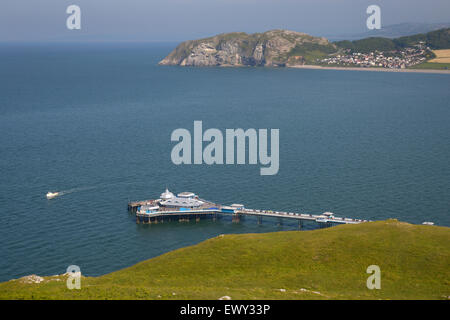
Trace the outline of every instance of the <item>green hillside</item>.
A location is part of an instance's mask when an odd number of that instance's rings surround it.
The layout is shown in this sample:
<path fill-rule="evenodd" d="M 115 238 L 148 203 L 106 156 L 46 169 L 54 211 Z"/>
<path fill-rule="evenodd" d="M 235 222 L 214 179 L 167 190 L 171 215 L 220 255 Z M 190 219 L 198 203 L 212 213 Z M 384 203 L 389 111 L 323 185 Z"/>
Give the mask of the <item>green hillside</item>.
<path fill-rule="evenodd" d="M 42 283 L 24 283 L 23 279 L 13 280 L 0 284 L 0 298 L 5 299 L 217 299 L 225 295 L 236 299 L 447 299 L 450 295 L 450 229 L 446 227 L 413 225 L 392 220 L 352 225 L 346 225 L 311 231 L 296 231 L 259 234 L 222 235 L 190 247 L 179 249 L 119 271 L 99 277 L 82 278 L 81 290 L 68 290 L 65 285 L 65 276 L 46 277 Z M 366 286 L 366 267 L 374 264 L 381 267 L 381 290 L 369 290 Z"/>
<path fill-rule="evenodd" d="M 394 39 L 377 37 L 373 37 L 352 41 L 347 40 L 335 42 L 338 47 L 344 49 L 349 49 L 354 52 L 368 53 L 376 50 L 381 51 L 385 51 L 400 50 L 406 47 L 409 47 L 422 41 L 432 49 L 450 49 L 450 28 L 433 31 L 423 34 L 418 34 L 410 36 L 406 36 Z"/>

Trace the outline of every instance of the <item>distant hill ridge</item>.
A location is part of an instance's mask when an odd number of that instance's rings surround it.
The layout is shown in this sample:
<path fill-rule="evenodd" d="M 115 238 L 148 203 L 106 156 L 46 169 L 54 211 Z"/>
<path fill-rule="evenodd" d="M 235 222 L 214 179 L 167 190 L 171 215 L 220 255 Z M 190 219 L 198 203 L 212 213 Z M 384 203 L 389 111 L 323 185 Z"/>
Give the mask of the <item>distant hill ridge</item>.
<path fill-rule="evenodd" d="M 350 49 L 353 51 L 362 52 L 362 53 L 371 52 L 376 50 L 381 51 L 388 51 L 397 50 L 417 44 L 419 42 L 423 42 L 432 49 L 450 49 L 450 28 L 446 28 L 422 34 L 419 34 L 392 39 L 380 37 L 373 37 L 351 41 L 346 40 L 335 42 L 336 45 L 341 48 Z"/>
<path fill-rule="evenodd" d="M 330 35 L 327 39 L 334 39 L 334 41 L 347 40 L 356 40 L 373 37 L 396 38 L 413 35 L 420 34 L 424 34 L 429 32 L 438 30 L 443 29 L 450 28 L 450 22 L 436 23 L 413 23 L 409 22 L 383 26 L 379 29 L 370 30 L 365 32 L 355 34 L 337 35 Z"/>
<path fill-rule="evenodd" d="M 293 66 L 307 64 L 315 64 L 318 60 L 347 49 L 357 52 L 386 51 L 396 50 L 410 46 L 422 41 L 432 49 L 450 49 L 450 27 L 426 33 L 392 39 L 387 38 L 375 37 L 352 41 L 345 40 L 332 43 L 324 37 L 316 37 L 300 32 L 285 30 L 273 30 L 262 33 L 247 34 L 242 32 L 226 33 L 203 39 L 186 41 L 180 44 L 158 64 L 165 65 L 198 66 L 263 66 L 276 67 Z"/>

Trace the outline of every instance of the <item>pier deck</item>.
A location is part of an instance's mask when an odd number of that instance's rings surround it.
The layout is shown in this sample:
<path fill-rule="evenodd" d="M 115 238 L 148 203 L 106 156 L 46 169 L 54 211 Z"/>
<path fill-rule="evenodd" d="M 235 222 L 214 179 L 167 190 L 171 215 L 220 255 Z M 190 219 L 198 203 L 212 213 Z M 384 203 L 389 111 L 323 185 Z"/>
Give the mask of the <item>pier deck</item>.
<path fill-rule="evenodd" d="M 166 208 L 160 208 L 158 211 L 149 213 L 139 211 L 140 206 L 145 205 L 153 205 L 157 203 L 155 200 L 134 201 L 128 204 L 128 210 L 136 214 L 136 222 L 151 223 L 155 223 L 162 222 L 166 217 L 170 220 L 177 219 L 180 221 L 187 221 L 192 218 L 198 219 L 203 218 L 216 218 L 222 215 L 233 215 L 233 221 L 239 221 L 241 217 L 250 216 L 257 216 L 259 224 L 263 217 L 267 217 L 284 219 L 297 220 L 301 224 L 305 221 L 315 222 L 322 226 L 326 226 L 338 224 L 356 224 L 370 221 L 369 220 L 346 218 L 348 217 L 338 217 L 331 213 L 326 213 L 317 215 L 301 213 L 278 211 L 241 208 L 235 208 L 220 205 L 210 202 L 205 201 L 205 205 L 198 208 L 185 210 L 177 210 Z"/>
<path fill-rule="evenodd" d="M 265 210 L 245 209 L 240 210 L 236 210 L 235 214 L 251 215 L 255 216 L 264 217 L 264 216 L 268 217 L 285 218 L 289 219 L 309 221 L 313 221 L 321 223 L 349 224 L 356 224 L 364 222 L 368 222 L 368 220 L 356 219 L 347 218 L 325 215 L 316 215 L 300 213 L 288 212 L 284 212 Z"/>

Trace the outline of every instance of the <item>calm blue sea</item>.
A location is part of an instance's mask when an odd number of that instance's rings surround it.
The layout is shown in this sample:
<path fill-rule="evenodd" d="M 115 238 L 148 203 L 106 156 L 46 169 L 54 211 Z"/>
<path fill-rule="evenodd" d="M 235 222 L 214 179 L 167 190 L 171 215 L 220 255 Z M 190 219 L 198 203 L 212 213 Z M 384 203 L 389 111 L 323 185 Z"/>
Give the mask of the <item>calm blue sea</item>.
<path fill-rule="evenodd" d="M 127 201 L 158 197 L 167 186 L 173 192 L 194 191 L 204 198 L 225 204 L 242 203 L 248 207 L 316 213 L 331 211 L 337 215 L 375 220 L 393 218 L 414 223 L 430 221 L 450 227 L 450 75 L 428 74 L 252 68 L 191 68 L 158 66 L 157 62 L 172 50 L 175 44 L 129 44 L 92 44 L 0 45 L 0 282 L 30 274 L 47 275 L 64 273 L 70 264 L 79 265 L 83 274 L 90 276 L 105 274 L 180 247 L 191 245 L 223 233 L 264 232 L 295 229 L 297 225 L 267 219 L 261 226 L 251 219 L 237 225 L 226 219 L 187 224 L 136 225 L 134 218 L 126 212 Z M 203 120 L 203 128 L 280 128 L 280 170 L 276 176 L 260 176 L 259 165 L 174 166 L 170 159 L 172 131 L 177 128 L 193 129 L 193 120 Z M 50 201 L 45 198 L 47 191 L 71 191 Z"/>

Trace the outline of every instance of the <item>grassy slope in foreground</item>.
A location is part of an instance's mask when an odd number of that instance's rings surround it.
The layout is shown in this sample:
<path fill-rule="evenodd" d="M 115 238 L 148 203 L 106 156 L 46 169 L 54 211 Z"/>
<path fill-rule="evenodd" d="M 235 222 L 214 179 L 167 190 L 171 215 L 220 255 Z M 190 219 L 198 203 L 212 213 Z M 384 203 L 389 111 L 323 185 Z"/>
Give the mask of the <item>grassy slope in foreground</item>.
<path fill-rule="evenodd" d="M 389 220 L 355 225 L 344 225 L 320 230 L 296 232 L 278 232 L 263 234 L 248 234 L 220 236 L 190 247 L 179 249 L 119 271 L 99 277 L 88 277 L 81 280 L 81 290 L 67 290 L 65 281 L 50 281 L 51 277 L 45 277 L 45 281 L 39 284 L 26 284 L 19 279 L 0 284 L 0 298 L 7 299 L 208 299 L 215 299 L 227 295 L 234 299 L 444 299 L 450 296 L 450 229 L 445 227 L 415 225 Z M 366 268 L 373 263 L 381 267 L 381 290 L 367 290 L 366 285 Z"/>

